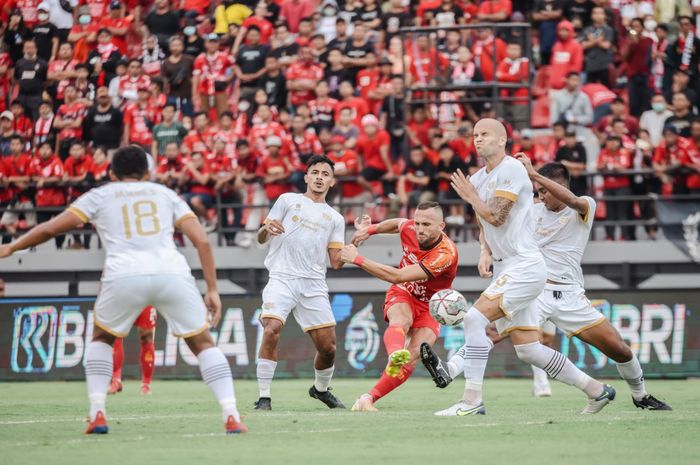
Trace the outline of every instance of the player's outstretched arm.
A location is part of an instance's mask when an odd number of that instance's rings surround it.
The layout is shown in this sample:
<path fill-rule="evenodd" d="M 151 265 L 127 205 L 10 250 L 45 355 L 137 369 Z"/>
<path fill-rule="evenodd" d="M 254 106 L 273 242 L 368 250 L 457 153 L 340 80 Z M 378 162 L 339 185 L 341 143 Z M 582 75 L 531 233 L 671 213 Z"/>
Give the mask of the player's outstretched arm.
<path fill-rule="evenodd" d="M 430 278 L 429 274 L 418 264 L 411 265 L 403 268 L 397 268 L 375 262 L 359 255 L 357 248 L 353 245 L 345 245 L 341 251 L 341 258 L 343 262 L 355 264 L 375 277 L 393 284 L 398 284 L 406 282 L 425 280 Z"/>
<path fill-rule="evenodd" d="M 193 244 L 197 250 L 204 278 L 206 283 L 207 289 L 204 300 L 210 315 L 210 323 L 213 327 L 217 325 L 221 316 L 221 303 L 218 289 L 215 263 L 210 242 L 204 229 L 199 222 L 196 217 L 192 216 L 181 222 L 179 228 L 188 238 Z"/>
<path fill-rule="evenodd" d="M 377 224 L 372 224 L 369 215 L 363 215 L 362 218 L 355 219 L 355 225 L 356 231 L 351 239 L 351 243 L 356 246 L 359 246 L 371 236 L 375 234 L 395 234 L 399 233 L 401 225 L 408 219 L 402 218 L 394 218 L 383 221 Z"/>
<path fill-rule="evenodd" d="M 587 200 L 574 194 L 567 188 L 557 182 L 546 177 L 537 172 L 532 165 L 530 160 L 523 152 L 513 155 L 517 159 L 523 164 L 527 171 L 528 175 L 532 181 L 538 183 L 554 196 L 558 200 L 562 202 L 569 207 L 575 210 L 584 217 L 588 214 L 589 204 Z"/>
<path fill-rule="evenodd" d="M 459 169 L 452 175 L 451 182 L 451 186 L 463 200 L 471 204 L 480 219 L 487 222 L 495 227 L 500 227 L 505 223 L 514 204 L 514 201 L 508 198 L 496 196 L 491 199 L 488 204 L 480 199 L 475 188 L 467 177 Z"/>
<path fill-rule="evenodd" d="M 70 231 L 76 229 L 79 225 L 83 224 L 83 220 L 72 211 L 67 210 L 49 221 L 39 224 L 10 244 L 0 246 L 0 258 L 4 258 L 11 255 L 15 252 L 39 245 L 49 240 L 54 237 Z"/>

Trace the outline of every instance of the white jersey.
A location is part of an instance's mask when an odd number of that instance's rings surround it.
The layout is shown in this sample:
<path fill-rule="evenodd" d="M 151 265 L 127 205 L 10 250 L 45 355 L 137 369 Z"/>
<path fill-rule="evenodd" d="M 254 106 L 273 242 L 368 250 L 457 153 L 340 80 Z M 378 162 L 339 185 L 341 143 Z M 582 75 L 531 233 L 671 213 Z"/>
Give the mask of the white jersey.
<path fill-rule="evenodd" d="M 584 286 L 581 262 L 585 248 L 588 242 L 597 204 L 592 197 L 583 197 L 589 204 L 587 215 L 583 217 L 573 209 L 566 207 L 557 212 L 547 210 L 543 203 L 536 204 L 534 208 L 535 226 L 535 237 L 545 259 L 548 275 L 548 280 L 563 284 L 577 284 L 582 287 Z"/>
<path fill-rule="evenodd" d="M 167 274 L 181 274 L 191 276 L 189 266 L 185 258 L 177 249 L 173 239 L 174 229 L 181 221 L 194 215 L 188 205 L 173 191 L 162 185 L 150 182 L 113 182 L 101 187 L 93 189 L 79 197 L 68 209 L 86 223 L 90 221 L 96 228 L 107 252 L 102 280 L 138 275 Z"/>
<path fill-rule="evenodd" d="M 273 219 L 281 222 L 285 229 L 284 233 L 271 239 L 269 251 L 264 262 L 271 276 L 294 278 L 325 279 L 327 266 L 326 256 L 328 248 L 342 248 L 345 240 L 345 222 L 343 217 L 326 203 L 316 203 L 303 194 L 287 193 L 280 196 L 270 210 L 266 223 Z"/>
<path fill-rule="evenodd" d="M 504 197 L 515 202 L 504 224 L 497 228 L 479 217 L 485 238 L 495 260 L 502 260 L 517 256 L 527 256 L 534 257 L 541 256 L 534 238 L 532 217 L 533 197 L 532 184 L 523 165 L 513 157 L 507 156 L 493 170 L 487 172 L 485 166 L 469 178 L 476 189 L 481 200 L 487 203 L 494 197 Z"/>

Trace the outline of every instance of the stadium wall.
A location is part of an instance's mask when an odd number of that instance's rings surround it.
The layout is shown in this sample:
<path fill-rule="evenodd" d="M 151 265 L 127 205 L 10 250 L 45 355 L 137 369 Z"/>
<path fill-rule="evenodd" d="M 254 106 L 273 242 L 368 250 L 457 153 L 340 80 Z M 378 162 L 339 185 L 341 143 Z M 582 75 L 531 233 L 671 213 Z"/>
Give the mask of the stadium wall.
<path fill-rule="evenodd" d="M 0 299 L 0 380 L 82 380 L 86 342 L 91 338 L 94 298 L 59 298 L 27 299 Z M 593 292 L 589 297 L 594 305 L 609 318 L 638 355 L 647 377 L 700 377 L 700 290 L 693 291 L 619 292 Z M 331 296 L 333 310 L 337 320 L 338 352 L 336 364 L 336 375 L 347 377 L 377 376 L 384 367 L 386 359 L 381 336 L 386 325 L 382 316 L 383 294 L 338 293 Z M 257 320 L 260 302 L 257 296 L 223 296 L 223 318 L 214 335 L 218 345 L 228 357 L 235 376 L 239 378 L 254 378 L 257 349 L 263 334 Z M 170 334 L 164 319 L 159 318 L 156 334 L 156 378 L 195 378 L 199 376 L 195 358 L 183 342 Z M 283 329 L 276 377 L 313 377 L 313 345 L 293 320 Z M 576 339 L 570 340 L 559 332 L 556 339 L 557 346 L 580 367 L 597 376 L 618 376 L 615 367 L 605 356 Z M 530 376 L 530 369 L 516 358 L 508 340 L 496 345 L 489 363 L 487 376 Z M 139 346 L 137 333 L 133 330 L 125 343 L 124 377 L 139 377 Z M 462 327 L 442 328 L 436 347 L 443 353 L 453 354 L 463 343 Z M 467 294 L 468 299 L 475 299 L 478 294 Z"/>

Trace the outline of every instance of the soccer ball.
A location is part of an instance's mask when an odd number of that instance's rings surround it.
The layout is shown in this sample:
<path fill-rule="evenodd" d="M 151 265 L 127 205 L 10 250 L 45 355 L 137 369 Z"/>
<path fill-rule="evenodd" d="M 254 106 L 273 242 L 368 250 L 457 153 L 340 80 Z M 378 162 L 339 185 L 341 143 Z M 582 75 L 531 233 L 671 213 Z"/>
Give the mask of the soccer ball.
<path fill-rule="evenodd" d="M 458 291 L 451 289 L 446 289 L 436 292 L 431 298 L 429 304 L 429 309 L 431 314 L 436 321 L 442 325 L 449 326 L 456 326 L 462 322 L 468 309 L 466 300 Z"/>

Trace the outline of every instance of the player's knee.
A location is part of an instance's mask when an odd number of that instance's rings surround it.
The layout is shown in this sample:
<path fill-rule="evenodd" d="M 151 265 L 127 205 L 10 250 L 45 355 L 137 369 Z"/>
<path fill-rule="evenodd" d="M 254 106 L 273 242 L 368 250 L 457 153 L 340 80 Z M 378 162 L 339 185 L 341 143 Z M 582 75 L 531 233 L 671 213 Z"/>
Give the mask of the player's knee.
<path fill-rule="evenodd" d="M 538 342 L 526 344 L 514 345 L 514 348 L 519 359 L 524 362 L 528 364 L 539 366 L 538 361 L 539 363 L 540 357 L 537 355 L 540 354 L 540 349 L 542 349 L 542 345 Z"/>
<path fill-rule="evenodd" d="M 263 332 L 263 336 L 264 340 L 268 341 L 277 340 L 279 337 L 281 331 L 282 325 L 280 324 L 268 323 L 270 324 L 265 324 Z"/>
<path fill-rule="evenodd" d="M 633 353 L 630 348 L 623 340 L 619 339 L 615 345 L 614 349 L 614 353 L 609 355 L 615 362 L 620 363 L 625 363 L 629 361 L 633 358 Z"/>
<path fill-rule="evenodd" d="M 542 345 L 552 348 L 554 344 L 555 334 L 543 333 L 542 333 L 540 337 L 540 341 Z"/>
<path fill-rule="evenodd" d="M 336 341 L 324 341 L 323 343 L 319 344 L 318 351 L 321 356 L 327 359 L 334 358 L 336 351 Z"/>
<path fill-rule="evenodd" d="M 153 342 L 153 332 L 149 330 L 147 331 L 140 331 L 140 341 L 145 344 L 149 344 Z"/>

